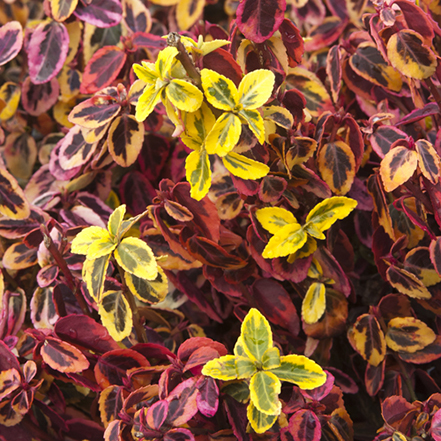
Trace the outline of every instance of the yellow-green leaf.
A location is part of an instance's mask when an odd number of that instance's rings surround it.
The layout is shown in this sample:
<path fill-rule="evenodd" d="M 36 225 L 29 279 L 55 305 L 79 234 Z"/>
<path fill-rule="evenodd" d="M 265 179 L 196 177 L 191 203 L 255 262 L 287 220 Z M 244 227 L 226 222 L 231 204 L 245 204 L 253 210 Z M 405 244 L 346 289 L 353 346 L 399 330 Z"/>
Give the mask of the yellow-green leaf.
<path fill-rule="evenodd" d="M 159 52 L 157 59 L 155 63 L 155 69 L 161 80 L 162 80 L 166 77 L 171 74 L 171 71 L 176 60 L 175 59 L 178 53 L 177 47 L 169 46 Z"/>
<path fill-rule="evenodd" d="M 280 380 L 290 382 L 298 385 L 302 389 L 309 390 L 320 386 L 324 384 L 326 380 L 326 375 L 322 368 L 315 362 L 304 356 L 293 354 L 281 357 L 281 366 L 270 371 L 277 376 Z"/>
<path fill-rule="evenodd" d="M 98 305 L 98 310 L 103 324 L 107 329 L 109 333 L 116 341 L 120 341 L 129 336 L 131 332 L 133 323 L 132 318 L 132 312 L 128 302 L 124 296 L 122 291 L 108 291 L 103 294 L 102 300 Z"/>
<path fill-rule="evenodd" d="M 424 44 L 424 39 L 419 33 L 412 30 L 401 30 L 391 36 L 387 44 L 387 55 L 392 65 L 404 75 L 420 80 L 428 78 L 435 73 L 437 65 L 437 59 L 435 54 L 428 46 Z"/>
<path fill-rule="evenodd" d="M 190 196 L 197 200 L 201 200 L 208 192 L 211 185 L 211 169 L 208 155 L 205 149 L 191 152 L 185 161 L 186 177 L 191 186 Z"/>
<path fill-rule="evenodd" d="M 224 112 L 217 120 L 207 137 L 205 142 L 206 148 L 208 154 L 216 154 L 222 157 L 229 153 L 236 145 L 239 140 L 242 128 L 240 118 L 232 113 Z"/>
<path fill-rule="evenodd" d="M 78 254 L 83 254 L 87 256 L 90 245 L 94 242 L 98 240 L 106 239 L 110 238 L 109 232 L 105 229 L 101 227 L 96 226 L 92 226 L 86 228 L 79 233 L 73 240 L 71 246 L 71 252 Z"/>
<path fill-rule="evenodd" d="M 211 360 L 205 364 L 202 370 L 202 375 L 213 377 L 211 378 L 227 381 L 233 380 L 237 378 L 237 375 L 235 361 L 236 357 L 233 355 L 227 355 Z"/>
<path fill-rule="evenodd" d="M 281 362 L 280 361 L 280 353 L 278 348 L 276 347 L 272 347 L 267 349 L 263 355 L 262 360 L 262 366 L 264 370 L 267 370 L 275 368 L 280 366 Z"/>
<path fill-rule="evenodd" d="M 298 250 L 307 242 L 307 235 L 303 228 L 297 223 L 293 223 L 283 227 L 271 238 L 263 251 L 262 256 L 265 258 L 269 258 L 284 257 L 296 252 Z"/>
<path fill-rule="evenodd" d="M 249 421 L 251 426 L 256 433 L 261 434 L 265 432 L 273 426 L 277 419 L 279 415 L 269 415 L 259 411 L 253 404 L 251 400 L 247 408 L 247 417 Z"/>
<path fill-rule="evenodd" d="M 239 101 L 245 109 L 256 109 L 264 105 L 271 95 L 274 86 L 275 76 L 270 70 L 264 69 L 260 69 L 251 72 L 244 76 L 239 85 L 238 91 L 239 93 Z"/>
<path fill-rule="evenodd" d="M 120 228 L 126 212 L 126 205 L 124 204 L 116 208 L 112 214 L 110 216 L 108 222 L 108 230 L 111 236 L 113 237 L 117 236 L 118 232 Z"/>
<path fill-rule="evenodd" d="M 267 371 L 260 371 L 253 375 L 250 381 L 250 398 L 255 407 L 261 412 L 270 415 L 276 415 L 280 414 L 281 408 L 281 403 L 278 397 L 281 391 L 281 383 L 278 377 L 271 372 Z"/>
<path fill-rule="evenodd" d="M 238 338 L 234 347 L 234 354 L 237 356 L 246 356 L 246 354 L 244 348 L 243 340 L 241 334 Z"/>
<path fill-rule="evenodd" d="M 239 102 L 239 94 L 237 89 L 232 80 L 210 69 L 202 69 L 201 74 L 202 85 L 206 97 L 209 103 L 215 107 L 222 110 L 230 111 L 234 111 Z"/>
<path fill-rule="evenodd" d="M 116 248 L 117 244 L 110 236 L 95 241 L 90 245 L 86 256 L 88 260 L 92 260 L 107 255 L 111 254 L 114 249 Z"/>
<path fill-rule="evenodd" d="M 166 88 L 166 94 L 167 98 L 171 101 L 174 106 L 181 110 L 189 112 L 194 112 L 199 109 L 202 103 L 203 99 L 203 94 L 197 87 L 190 83 L 184 80 L 178 79 L 173 79 Z"/>
<path fill-rule="evenodd" d="M 155 70 L 155 66 L 153 63 L 142 61 L 142 65 L 136 64 L 133 65 L 133 69 L 138 78 L 142 81 L 148 85 L 155 85 L 158 76 Z"/>
<path fill-rule="evenodd" d="M 213 127 L 216 121 L 215 117 L 207 104 L 203 102 L 200 108 L 195 112 L 188 112 L 184 113 L 183 122 L 184 120 L 184 132 L 181 136 L 181 139 L 188 148 L 198 151 L 204 143 L 207 136 Z"/>
<path fill-rule="evenodd" d="M 136 106 L 136 110 L 135 117 L 137 121 L 141 122 L 145 120 L 150 114 L 158 103 L 160 102 L 162 89 L 156 89 L 154 85 L 150 85 L 145 88 L 143 93 L 139 98 Z"/>
<path fill-rule="evenodd" d="M 407 149 L 406 147 L 398 146 L 389 151 L 381 161 L 380 170 L 380 174 L 386 191 L 390 192 L 394 190 L 399 186 L 405 183 L 412 176 L 416 169 L 418 160 L 418 155 L 415 151 Z"/>
<path fill-rule="evenodd" d="M 234 175 L 246 180 L 251 179 L 258 179 L 263 177 L 267 175 L 270 169 L 267 165 L 238 154 L 234 152 L 231 152 L 222 158 L 223 163 L 227 170 Z"/>
<path fill-rule="evenodd" d="M 153 253 L 150 247 L 143 240 L 133 237 L 128 237 L 123 239 L 116 249 L 114 254 L 117 262 L 122 268 L 137 277 L 149 280 L 154 280 L 158 274 L 158 267 Z"/>
<path fill-rule="evenodd" d="M 240 116 L 245 119 L 248 124 L 250 128 L 257 138 L 261 145 L 265 140 L 265 128 L 263 119 L 258 110 L 243 109 L 239 113 Z"/>
<path fill-rule="evenodd" d="M 256 211 L 256 216 L 259 221 L 263 227 L 272 234 L 276 234 L 281 228 L 289 224 L 295 223 L 295 224 L 299 225 L 296 220 L 296 219 L 292 213 L 285 209 L 280 207 L 266 207 Z"/>
<path fill-rule="evenodd" d="M 147 303 L 157 303 L 164 300 L 168 292 L 168 280 L 162 268 L 158 266 L 158 274 L 155 280 L 148 280 L 137 277 L 129 272 L 125 272 L 124 276 L 127 286 L 132 293 L 134 295 L 141 301 Z"/>
<path fill-rule="evenodd" d="M 0 120 L 4 121 L 10 119 L 15 113 L 18 107 L 20 101 L 21 93 L 21 89 L 19 85 L 15 83 L 11 82 L 5 82 L 0 88 L 0 100 L 3 100 L 6 104 L 4 108 L 0 108 Z"/>
<path fill-rule="evenodd" d="M 247 356 L 251 358 L 252 360 L 261 362 L 264 352 L 273 346 L 272 332 L 269 324 L 266 318 L 255 308 L 251 308 L 241 325 L 241 336 L 244 350 Z"/>
<path fill-rule="evenodd" d="M 246 356 L 236 356 L 235 361 L 236 365 L 237 377 L 239 379 L 244 379 L 252 377 L 257 371 L 255 363 L 251 359 Z"/>
<path fill-rule="evenodd" d="M 110 259 L 110 255 L 105 255 L 105 256 L 92 260 L 86 260 L 83 264 L 82 275 L 83 279 L 86 283 L 87 289 L 92 298 L 98 303 L 100 302 L 102 293 L 103 291 L 106 274 Z"/>
<path fill-rule="evenodd" d="M 314 281 L 308 289 L 304 299 L 302 303 L 302 317 L 306 324 L 313 324 L 317 322 L 323 315 L 325 311 L 326 307 L 326 288 L 324 284 L 315 282 Z"/>
<path fill-rule="evenodd" d="M 351 211 L 357 206 L 357 201 L 346 197 L 333 197 L 324 200 L 318 204 L 311 210 L 306 219 L 306 224 L 304 227 L 309 234 L 308 227 L 311 226 L 321 232 L 322 232 L 330 228 L 338 219 L 342 219 L 348 216 Z M 323 239 L 326 237 L 317 237 L 316 235 L 312 234 L 315 237 L 319 239 Z"/>

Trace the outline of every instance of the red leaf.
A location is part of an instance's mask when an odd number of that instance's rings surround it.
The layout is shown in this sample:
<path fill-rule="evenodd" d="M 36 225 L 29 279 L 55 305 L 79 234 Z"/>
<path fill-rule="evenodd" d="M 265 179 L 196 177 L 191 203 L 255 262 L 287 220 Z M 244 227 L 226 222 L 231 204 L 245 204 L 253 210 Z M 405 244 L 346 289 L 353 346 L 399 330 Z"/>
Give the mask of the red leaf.
<path fill-rule="evenodd" d="M 242 0 L 237 9 L 237 25 L 246 38 L 256 43 L 261 43 L 270 38 L 276 32 L 283 21 L 286 7 L 286 0 Z"/>
<path fill-rule="evenodd" d="M 118 76 L 126 60 L 127 56 L 123 50 L 116 46 L 105 46 L 97 51 L 92 57 L 86 67 L 83 76 L 83 80 L 80 89 L 81 93 L 95 93 L 105 87 L 110 85 Z"/>
<path fill-rule="evenodd" d="M 0 28 L 0 66 L 5 64 L 17 56 L 21 49 L 23 44 L 23 32 L 21 24 L 17 21 L 11 21 Z"/>
<path fill-rule="evenodd" d="M 290 418 L 289 423 L 289 432 L 292 436 L 294 441 L 319 441 L 321 437 L 321 425 L 319 420 L 315 413 L 311 410 L 306 409 L 302 409 L 297 412 Z"/>
<path fill-rule="evenodd" d="M 119 0 L 94 0 L 93 1 L 81 2 L 80 1 L 74 13 L 78 18 L 99 28 L 106 28 L 118 25 L 122 18 L 122 8 Z"/>

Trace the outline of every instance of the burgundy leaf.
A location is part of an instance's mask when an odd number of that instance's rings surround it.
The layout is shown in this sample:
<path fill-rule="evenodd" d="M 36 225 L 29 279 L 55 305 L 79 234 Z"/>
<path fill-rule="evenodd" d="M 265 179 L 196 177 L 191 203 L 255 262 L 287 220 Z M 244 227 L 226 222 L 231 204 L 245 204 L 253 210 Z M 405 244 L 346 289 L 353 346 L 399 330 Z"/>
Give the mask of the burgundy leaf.
<path fill-rule="evenodd" d="M 79 2 L 79 3 L 74 13 L 79 19 L 98 27 L 99 28 L 106 28 L 118 25 L 122 18 L 122 8 L 119 0 L 93 0 L 91 1 Z"/>
<path fill-rule="evenodd" d="M 17 56 L 21 49 L 23 44 L 23 32 L 21 24 L 17 21 L 11 21 L 3 25 L 0 29 L 0 66 L 5 64 Z"/>

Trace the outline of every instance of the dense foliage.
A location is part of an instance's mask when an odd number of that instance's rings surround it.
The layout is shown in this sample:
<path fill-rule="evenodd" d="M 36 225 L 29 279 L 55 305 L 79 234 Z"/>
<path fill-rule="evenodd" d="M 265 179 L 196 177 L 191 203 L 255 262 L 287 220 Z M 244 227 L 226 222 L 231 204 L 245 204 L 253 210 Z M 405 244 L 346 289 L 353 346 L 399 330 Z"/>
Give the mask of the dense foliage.
<path fill-rule="evenodd" d="M 441 441 L 441 63 L 441 0 L 247 0 L 0 0 L 0 337 L 0 441 L 104 440 L 109 441 L 220 441 L 261 439 L 289 441 Z"/>

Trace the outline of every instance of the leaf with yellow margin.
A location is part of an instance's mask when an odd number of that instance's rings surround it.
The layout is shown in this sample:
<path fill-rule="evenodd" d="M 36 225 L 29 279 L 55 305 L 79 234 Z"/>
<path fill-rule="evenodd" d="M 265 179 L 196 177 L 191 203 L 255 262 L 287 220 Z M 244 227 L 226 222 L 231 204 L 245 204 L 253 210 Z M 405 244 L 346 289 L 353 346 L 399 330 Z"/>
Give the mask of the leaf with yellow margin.
<path fill-rule="evenodd" d="M 265 432 L 272 427 L 275 423 L 279 415 L 269 415 L 259 411 L 253 404 L 251 400 L 247 408 L 247 417 L 249 421 L 251 426 L 256 433 L 261 434 Z"/>
<path fill-rule="evenodd" d="M 245 109 L 251 110 L 256 109 L 264 105 L 271 95 L 273 90 L 275 79 L 275 75 L 270 70 L 264 69 L 259 69 L 254 71 L 253 71 L 244 76 L 239 85 L 238 92 L 240 97 L 239 101 Z"/>
<path fill-rule="evenodd" d="M 190 193 L 191 197 L 197 200 L 201 200 L 208 192 L 211 185 L 211 169 L 208 155 L 205 149 L 191 152 L 185 161 L 186 177 L 187 181 L 190 183 L 191 187 Z"/>
<path fill-rule="evenodd" d="M 204 96 L 202 92 L 195 86 L 187 81 L 180 79 L 173 79 L 166 88 L 166 95 L 173 105 L 177 107 L 178 109 L 189 112 L 194 112 L 199 109 L 203 101 Z"/>
<path fill-rule="evenodd" d="M 103 324 L 106 328 L 113 339 L 117 341 L 121 341 L 130 335 L 133 326 L 132 315 L 132 311 L 127 300 L 121 291 L 108 291 L 103 294 L 101 301 L 98 305 L 98 310 Z"/>
<path fill-rule="evenodd" d="M 255 308 L 251 308 L 241 325 L 241 335 L 243 348 L 247 356 L 254 361 L 262 361 L 262 358 L 265 351 L 273 346 L 272 332 L 269 324 L 266 318 Z"/>
<path fill-rule="evenodd" d="M 266 207 L 256 211 L 256 216 L 259 221 L 263 227 L 272 234 L 276 234 L 281 228 L 289 224 L 298 222 L 292 213 L 285 209 L 280 207 Z"/>
<path fill-rule="evenodd" d="M 236 145 L 238 143 L 242 129 L 240 118 L 232 113 L 224 112 L 217 120 L 207 137 L 205 142 L 206 148 L 208 154 L 216 154 L 222 157 L 229 153 Z"/>
<path fill-rule="evenodd" d="M 104 286 L 104 283 L 108 266 L 109 266 L 110 255 L 105 255 L 105 256 L 92 260 L 86 260 L 83 264 L 82 275 L 83 279 L 86 283 L 87 289 L 91 297 L 98 303 L 100 302 Z"/>
<path fill-rule="evenodd" d="M 238 154 L 234 152 L 230 152 L 225 156 L 222 157 L 223 164 L 232 174 L 246 180 L 251 179 L 258 179 L 263 177 L 267 175 L 270 169 L 267 165 Z"/>
<path fill-rule="evenodd" d="M 219 109 L 227 111 L 233 111 L 239 103 L 239 93 L 233 81 L 226 77 L 210 69 L 202 69 L 201 74 L 202 87 L 203 87 L 206 98 L 210 104 Z"/>
<path fill-rule="evenodd" d="M 233 380 L 237 378 L 236 364 L 235 363 L 236 357 L 233 355 L 226 355 L 221 357 L 211 360 L 205 364 L 203 368 L 201 373 L 206 376 L 209 376 L 215 379 L 227 381 Z"/>
<path fill-rule="evenodd" d="M 389 151 L 382 160 L 380 166 L 380 173 L 384 187 L 387 192 L 391 192 L 401 185 L 408 181 L 416 170 L 418 161 L 418 155 L 415 151 L 407 149 L 406 147 L 398 146 Z"/>
<path fill-rule="evenodd" d="M 326 288 L 324 284 L 319 282 L 315 282 L 310 285 L 304 298 L 302 304 L 302 317 L 305 323 L 309 324 L 313 324 L 320 320 L 324 313 L 326 309 Z"/>
<path fill-rule="evenodd" d="M 250 398 L 254 406 L 261 412 L 270 415 L 278 415 L 281 411 L 281 403 L 278 397 L 281 391 L 281 383 L 278 377 L 269 371 L 259 371 L 253 375 L 250 381 Z"/>
<path fill-rule="evenodd" d="M 261 255 L 265 258 L 270 258 L 283 257 L 296 252 L 298 250 L 306 243 L 308 235 L 299 223 L 292 223 L 281 228 L 269 241 Z"/>
<path fill-rule="evenodd" d="M 92 243 L 98 240 L 103 240 L 110 239 L 110 235 L 108 231 L 102 227 L 96 226 L 92 226 L 86 228 L 76 235 L 72 242 L 71 247 L 71 252 L 76 254 L 80 254 L 87 255 L 90 247 Z"/>

